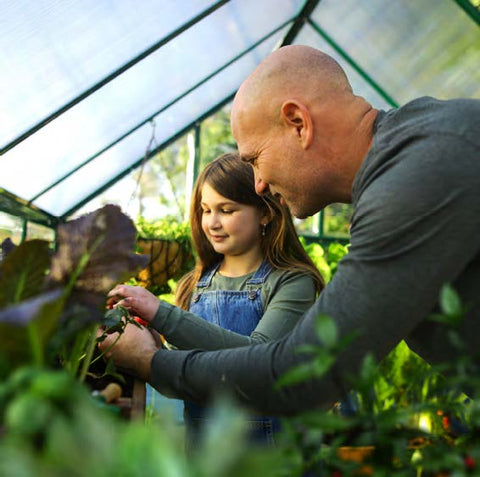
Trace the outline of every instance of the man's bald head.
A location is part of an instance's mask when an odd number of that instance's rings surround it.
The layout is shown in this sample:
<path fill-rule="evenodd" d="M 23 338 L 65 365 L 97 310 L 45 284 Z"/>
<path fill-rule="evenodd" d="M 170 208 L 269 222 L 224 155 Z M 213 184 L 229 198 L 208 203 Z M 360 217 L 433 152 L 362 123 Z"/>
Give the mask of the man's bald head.
<path fill-rule="evenodd" d="M 234 99 L 231 114 L 231 127 L 242 158 L 254 166 L 256 192 L 260 194 L 272 193 L 286 202 L 295 216 L 302 218 L 313 214 L 331 202 L 350 202 L 353 179 L 371 144 L 373 133 L 373 124 L 376 114 L 370 104 L 363 98 L 354 95 L 344 71 L 334 59 L 321 51 L 307 46 L 295 45 L 280 48 L 265 58 L 240 87 Z"/>
<path fill-rule="evenodd" d="M 269 118 L 275 119 L 270 115 L 279 110 L 280 105 L 286 98 L 293 99 L 300 99 L 307 104 L 316 100 L 328 98 L 340 94 L 351 93 L 351 86 L 341 66 L 330 56 L 314 48 L 301 45 L 293 45 L 280 48 L 265 58 L 244 82 L 239 89 L 234 101 L 232 116 L 239 110 L 245 110 L 261 108 L 263 114 Z"/>

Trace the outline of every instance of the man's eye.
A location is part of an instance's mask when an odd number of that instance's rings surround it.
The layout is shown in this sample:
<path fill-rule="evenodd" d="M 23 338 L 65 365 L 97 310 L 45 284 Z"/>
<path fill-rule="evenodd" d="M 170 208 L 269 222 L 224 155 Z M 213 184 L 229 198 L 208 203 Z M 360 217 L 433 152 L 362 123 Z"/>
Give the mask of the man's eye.
<path fill-rule="evenodd" d="M 243 158 L 244 162 L 245 162 L 253 166 L 254 166 L 257 159 L 257 157 L 251 156 L 249 157 L 245 157 Z"/>

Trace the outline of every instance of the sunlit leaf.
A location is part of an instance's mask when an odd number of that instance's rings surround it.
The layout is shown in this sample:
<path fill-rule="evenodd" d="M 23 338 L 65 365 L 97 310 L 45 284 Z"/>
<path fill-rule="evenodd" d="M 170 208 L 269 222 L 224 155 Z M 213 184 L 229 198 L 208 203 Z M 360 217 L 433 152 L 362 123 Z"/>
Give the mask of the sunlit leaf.
<path fill-rule="evenodd" d="M 461 315 L 463 311 L 461 301 L 459 296 L 451 285 L 446 284 L 442 288 L 440 294 L 440 306 L 443 313 L 450 316 L 455 317 Z"/>

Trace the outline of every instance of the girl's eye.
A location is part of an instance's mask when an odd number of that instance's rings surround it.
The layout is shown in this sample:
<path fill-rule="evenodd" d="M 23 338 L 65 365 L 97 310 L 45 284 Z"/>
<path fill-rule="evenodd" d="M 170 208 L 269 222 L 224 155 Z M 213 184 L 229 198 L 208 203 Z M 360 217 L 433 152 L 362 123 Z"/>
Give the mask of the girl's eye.
<path fill-rule="evenodd" d="M 202 212 L 202 214 L 206 214 L 210 212 L 211 211 L 207 209 L 203 209 Z"/>
<path fill-rule="evenodd" d="M 229 214 L 231 214 L 235 211 L 231 210 L 224 209 L 223 211 L 222 209 L 222 213 Z"/>

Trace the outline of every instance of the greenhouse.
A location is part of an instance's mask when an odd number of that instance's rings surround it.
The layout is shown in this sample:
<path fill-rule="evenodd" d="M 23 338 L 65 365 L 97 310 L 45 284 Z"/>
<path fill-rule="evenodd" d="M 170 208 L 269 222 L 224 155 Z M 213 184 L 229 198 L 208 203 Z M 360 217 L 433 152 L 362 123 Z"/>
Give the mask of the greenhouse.
<path fill-rule="evenodd" d="M 354 93 L 382 112 L 397 109 L 418 98 L 431 97 L 441 100 L 480 99 L 480 0 L 179 0 L 29 1 L 3 2 L 0 7 L 1 88 L 4 92 L 0 101 L 0 244 L 0 476 L 151 476 L 319 476 L 374 475 L 457 476 L 480 475 L 480 406 L 471 397 L 480 386 L 471 343 L 463 342 L 461 319 L 476 306 L 447 282 L 439 286 L 438 306 L 428 308 L 434 321 L 450 328 L 446 335 L 459 360 L 432 366 L 400 340 L 379 363 L 367 352 L 357 377 L 349 382 L 346 396 L 324 410 L 306 406 L 299 412 L 280 412 L 281 429 L 275 446 L 252 444 L 243 425 L 247 409 L 228 392 L 215 394 L 205 435 L 193 454 L 187 451 L 182 395 L 165 397 L 138 375 L 124 370 L 110 359 L 115 333 L 124 334 L 127 326 L 141 333 L 158 319 L 158 312 L 145 322 L 135 308 L 113 305 L 106 294 L 121 282 L 142 289 L 174 310 L 182 277 L 204 258 L 192 231 L 196 181 L 215 158 L 238 149 L 231 130 L 232 102 L 240 86 L 266 57 L 287 45 L 305 45 L 323 51 L 339 63 L 349 80 Z M 349 253 L 353 204 L 333 201 L 306 218 L 291 218 L 302 249 L 295 258 L 313 265 L 328 288 L 342 259 Z M 311 362 L 287 374 L 278 386 L 298 386 L 329 372 L 353 336 L 342 336 L 334 318 L 321 315 L 314 328 L 325 346 L 309 347 Z M 178 344 L 158 329 L 152 333 L 160 350 L 219 348 Z M 238 333 L 252 338 L 224 348 L 257 344 L 254 327 Z M 466 280 L 474 289 L 478 248 Z M 373 298 L 378 294 L 373 281 L 364 288 Z M 475 230 L 463 242 L 468 249 Z M 288 269 L 288 260 L 272 268 Z M 258 234 L 264 238 L 269 221 Z M 471 215 L 479 208 L 472 202 Z"/>

